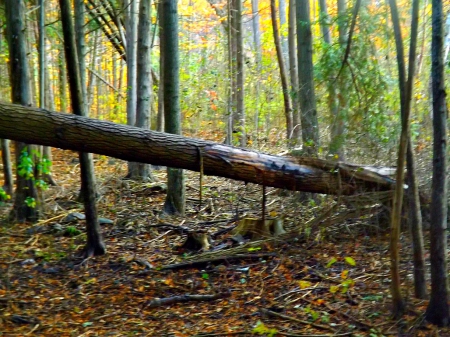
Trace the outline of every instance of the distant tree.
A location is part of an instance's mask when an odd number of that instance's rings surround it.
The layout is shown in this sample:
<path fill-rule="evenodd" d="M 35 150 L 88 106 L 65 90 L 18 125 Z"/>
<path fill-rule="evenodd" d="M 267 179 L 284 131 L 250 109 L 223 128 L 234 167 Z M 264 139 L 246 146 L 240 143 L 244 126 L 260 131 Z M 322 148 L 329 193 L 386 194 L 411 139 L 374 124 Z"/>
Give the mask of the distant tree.
<path fill-rule="evenodd" d="M 290 95 L 292 99 L 293 133 L 290 138 L 292 144 L 297 144 L 300 140 L 301 134 L 301 130 L 299 109 L 300 105 L 299 100 L 298 84 L 297 57 L 296 30 L 296 0 L 289 0 L 288 32 L 288 46 L 289 62 L 290 90 Z"/>
<path fill-rule="evenodd" d="M 136 126 L 142 128 L 149 129 L 150 123 L 150 116 L 152 96 L 151 63 L 151 36 L 150 32 L 151 24 L 151 0 L 140 0 L 138 31 L 137 58 L 137 80 L 136 84 L 137 92 L 136 121 Z M 148 164 L 136 163 L 134 169 L 131 173 L 131 178 L 146 181 L 153 181 L 154 180 L 151 174 L 150 167 Z"/>
<path fill-rule="evenodd" d="M 24 0 L 5 0 L 5 7 L 9 50 L 10 66 L 10 78 L 12 102 L 26 106 L 31 106 L 32 100 L 31 95 L 30 78 L 26 46 L 25 28 L 24 27 L 25 13 Z M 16 170 L 16 184 L 14 204 L 10 219 L 19 222 L 34 222 L 38 220 L 40 215 L 40 210 L 42 206 L 39 199 L 38 191 L 35 185 L 34 176 L 35 168 L 29 160 L 33 155 L 34 147 L 20 142 L 15 142 Z"/>
<path fill-rule="evenodd" d="M 306 153 L 313 156 L 317 156 L 320 144 L 319 137 L 319 129 L 317 115 L 314 81 L 313 63 L 312 58 L 313 52 L 310 13 L 310 0 L 296 0 L 297 35 L 298 61 L 299 93 L 300 110 L 302 131 L 302 136 L 303 146 Z"/>
<path fill-rule="evenodd" d="M 337 157 L 340 161 L 345 161 L 345 136 L 346 124 L 345 120 L 347 107 L 347 90 L 350 90 L 348 83 L 349 82 L 348 73 L 348 68 L 344 66 L 337 80 L 337 82 L 332 84 L 334 88 L 329 90 L 335 90 L 335 96 L 331 95 L 330 96 L 329 106 L 332 117 L 332 123 L 330 127 L 330 143 L 329 154 Z M 347 25 L 347 5 L 346 0 L 338 0 L 338 20 L 337 18 L 339 37 L 339 44 L 342 51 L 346 49 L 347 45 L 347 36 L 348 32 Z"/>
<path fill-rule="evenodd" d="M 236 113 L 237 125 L 235 129 L 238 133 L 240 146 L 245 147 L 247 143 L 246 131 L 245 124 L 246 118 L 244 102 L 244 50 L 243 35 L 242 12 L 242 0 L 233 0 L 235 4 L 235 18 L 233 30 L 235 31 L 236 43 Z"/>
<path fill-rule="evenodd" d="M 127 125 L 135 126 L 136 121 L 136 111 L 137 93 L 136 78 L 137 74 L 136 70 L 137 60 L 137 32 L 138 18 L 137 11 L 138 13 L 137 0 L 123 0 L 123 10 L 125 15 L 126 47 L 127 78 L 127 101 L 126 105 L 127 117 Z M 127 177 L 130 178 L 136 175 L 133 173 L 136 169 L 137 163 L 128 162 L 128 170 Z"/>
<path fill-rule="evenodd" d="M 254 83 L 255 87 L 255 99 L 256 103 L 254 108 L 255 110 L 255 130 L 258 131 L 259 130 L 260 116 L 261 89 L 262 67 L 262 53 L 261 32 L 260 23 L 259 4 L 259 0 L 251 0 L 252 8 L 252 19 L 253 41 L 255 54 L 256 68 L 256 72 L 258 77 Z"/>
<path fill-rule="evenodd" d="M 427 308 L 426 319 L 432 323 L 441 326 L 449 325 L 448 282 L 447 255 L 447 178 L 446 174 L 447 164 L 447 118 L 448 112 L 446 104 L 446 99 L 443 56 L 444 50 L 443 42 L 444 38 L 443 22 L 444 18 L 442 0 L 432 0 L 432 44 L 431 48 L 432 66 L 433 122 L 434 139 L 433 144 L 433 168 L 431 214 L 430 241 L 431 283 L 431 297 Z"/>
<path fill-rule="evenodd" d="M 289 89 L 288 78 L 284 60 L 283 50 L 282 46 L 276 17 L 277 17 L 275 0 L 271 0 L 270 2 L 272 23 L 273 33 L 280 73 L 282 88 L 285 113 L 286 123 L 287 139 L 291 138 L 293 125 L 292 118 L 292 107 L 289 93 Z"/>
<path fill-rule="evenodd" d="M 164 78 L 164 63 L 163 56 L 161 52 L 163 48 L 164 41 L 162 37 L 161 19 L 162 15 L 162 1 L 159 1 L 157 6 L 158 14 L 159 41 L 160 53 L 160 69 L 159 74 L 160 80 L 158 88 L 158 96 L 157 119 L 157 125 L 156 130 L 162 132 L 164 131 L 164 91 L 164 84 L 163 86 Z"/>
<path fill-rule="evenodd" d="M 399 78 L 399 87 L 401 106 L 401 121 L 402 127 L 398 151 L 396 181 L 400 182 L 404 181 L 405 174 L 404 172 L 407 149 L 410 139 L 410 121 L 412 92 L 414 80 L 416 57 L 417 25 L 418 23 L 418 0 L 413 1 L 413 7 L 415 15 L 411 28 L 410 51 L 408 77 L 406 73 L 402 36 L 397 6 L 395 0 L 389 0 L 391 12 L 397 51 L 397 59 Z M 391 287 L 393 306 L 392 310 L 395 317 L 400 317 L 403 313 L 405 307 L 405 303 L 402 297 L 400 289 L 399 258 L 398 242 L 400 233 L 401 217 L 404 189 L 403 184 L 397 184 L 394 197 L 391 224 L 391 241 L 390 245 L 391 263 L 391 271 L 392 283 Z M 418 280 L 423 288 L 425 285 L 424 281 L 423 266 L 421 266 L 422 280 Z M 409 193 L 418 195 L 418 191 L 409 191 Z M 425 288 L 420 290 L 424 292 Z"/>
<path fill-rule="evenodd" d="M 161 28 L 162 38 L 164 42 L 162 45 L 161 54 L 164 70 L 164 102 L 165 124 L 165 132 L 175 134 L 181 134 L 181 118 L 179 88 L 179 68 L 178 23 L 178 15 L 177 0 L 162 0 L 161 23 Z M 168 167 L 167 171 L 168 187 L 167 194 L 164 206 L 164 212 L 168 214 L 184 214 L 185 210 L 185 178 L 183 170 Z"/>
<path fill-rule="evenodd" d="M 52 86 L 49 80 L 47 62 L 47 54 L 45 50 L 46 41 L 45 26 L 45 7 L 46 3 L 45 0 L 39 0 L 39 8 L 38 15 L 39 30 L 38 28 L 39 36 L 38 52 L 39 56 L 39 107 L 44 108 L 47 106 L 50 110 L 54 110 L 53 95 Z M 46 146 L 41 148 L 41 152 L 45 160 L 52 161 L 52 155 L 51 148 Z M 42 173 L 42 178 L 51 185 L 55 186 L 57 185 L 50 172 Z"/>
<path fill-rule="evenodd" d="M 286 3 L 287 0 L 279 0 L 279 4 L 278 9 L 279 13 L 280 31 L 280 43 L 281 45 L 284 64 L 288 64 L 288 45 L 287 38 L 285 34 L 283 34 L 284 30 L 286 27 L 287 20 Z"/>
<path fill-rule="evenodd" d="M 87 257 L 104 254 L 106 252 L 102 237 L 98 219 L 96 200 L 95 178 L 92 154 L 83 152 L 79 152 L 79 156 L 81 173 L 81 195 L 84 203 L 86 220 L 87 243 L 83 254 Z M 63 29 L 64 42 L 67 68 L 72 107 L 75 114 L 81 116 L 87 116 L 86 106 L 85 102 L 86 96 L 83 95 L 77 50 L 75 40 L 75 35 L 71 13 L 71 7 L 70 0 L 60 0 L 61 18 Z M 85 38 L 79 36 L 78 39 Z M 83 0 L 74 0 L 78 2 Z"/>
<path fill-rule="evenodd" d="M 338 119 L 339 109 L 337 87 L 334 79 L 331 77 L 327 79 L 328 102 L 328 108 L 332 119 L 331 126 L 330 154 L 335 156 L 337 155 L 340 160 L 344 160 L 344 158 L 341 147 L 343 141 L 337 137 L 335 130 L 337 130 L 337 125 L 340 121 Z M 332 46 L 332 42 L 330 28 L 330 18 L 329 18 L 326 0 L 319 0 L 320 12 L 320 22 L 322 30 L 322 34 L 326 52 L 330 51 Z"/>

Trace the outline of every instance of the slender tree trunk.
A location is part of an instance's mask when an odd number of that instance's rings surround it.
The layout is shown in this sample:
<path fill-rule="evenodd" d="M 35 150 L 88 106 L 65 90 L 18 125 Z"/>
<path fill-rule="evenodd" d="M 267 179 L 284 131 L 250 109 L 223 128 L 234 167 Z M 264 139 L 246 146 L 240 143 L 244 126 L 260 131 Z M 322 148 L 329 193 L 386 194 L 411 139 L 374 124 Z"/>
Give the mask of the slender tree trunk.
<path fill-rule="evenodd" d="M 64 51 L 62 48 L 59 53 L 58 59 L 59 73 L 59 96 L 60 96 L 59 100 L 60 104 L 59 109 L 62 112 L 69 112 L 67 109 L 67 94 L 66 90 L 67 86 L 67 79 L 65 63 Z"/>
<path fill-rule="evenodd" d="M 337 102 L 332 102 L 337 105 L 331 110 L 334 121 L 331 126 L 331 131 L 330 154 L 338 157 L 338 160 L 345 161 L 345 136 L 346 122 L 345 122 L 347 111 L 347 97 L 346 93 L 349 88 L 348 70 L 346 66 L 343 70 L 337 81 Z M 347 42 L 348 26 L 346 17 L 347 11 L 347 5 L 346 0 L 338 0 L 338 20 L 339 42 L 342 51 L 346 50 Z"/>
<path fill-rule="evenodd" d="M 179 52 L 178 47 L 178 17 L 177 0 L 162 0 L 161 30 L 164 41 L 162 51 L 164 63 L 164 101 L 165 123 L 165 132 L 175 134 L 181 134 L 181 121 L 179 89 Z M 184 171 L 179 169 L 167 168 L 168 184 L 167 194 L 164 206 L 164 212 L 168 214 L 184 214 L 185 210 L 185 180 Z"/>
<path fill-rule="evenodd" d="M 422 225 L 422 218 L 420 208 L 419 190 L 416 175 L 416 168 L 411 137 L 410 134 L 408 138 L 407 157 L 407 182 L 409 191 L 408 196 L 408 211 L 409 209 L 408 219 L 412 237 L 413 247 L 414 276 L 415 292 L 415 296 L 420 299 L 425 299 L 427 295 L 427 288 L 425 274 L 424 243 Z M 409 70 L 407 86 L 406 98 L 411 100 L 412 94 L 412 88 L 415 76 L 415 67 L 416 63 L 419 15 L 419 0 L 414 0 L 412 10 L 411 36 L 410 41 Z M 408 107 L 411 109 L 411 102 Z"/>
<path fill-rule="evenodd" d="M 432 79 L 433 101 L 433 128 L 434 132 L 433 153 L 433 170 L 430 238 L 431 284 L 431 295 L 426 314 L 427 321 L 440 326 L 445 326 L 449 324 L 448 283 L 447 254 L 447 181 L 446 175 L 447 161 L 447 111 L 444 72 L 443 53 L 443 7 L 442 0 L 432 0 Z"/>
<path fill-rule="evenodd" d="M 290 136 L 292 145 L 296 145 L 300 140 L 301 134 L 301 130 L 299 108 L 298 76 L 297 65 L 297 56 L 296 33 L 296 7 L 295 0 L 289 0 L 288 34 L 289 60 L 289 69 L 291 88 L 292 105 L 293 111 L 292 113 L 293 117 L 293 133 L 291 137 Z"/>
<path fill-rule="evenodd" d="M 342 140 L 340 136 L 336 135 L 336 124 L 339 124 L 339 114 L 338 97 L 335 82 L 332 77 L 327 80 L 328 100 L 328 107 L 331 117 L 331 136 L 329 154 L 336 158 L 343 160 L 343 155 L 341 150 Z M 332 44 L 331 33 L 330 35 L 329 17 L 327 7 L 326 0 L 319 0 L 320 12 L 320 23 L 321 25 L 323 38 L 327 48 L 331 48 Z"/>
<path fill-rule="evenodd" d="M 151 0 L 140 0 L 138 32 L 137 59 L 137 96 L 136 119 L 136 126 L 142 128 L 149 129 L 150 123 L 150 119 L 152 86 L 151 69 L 151 36 L 150 32 L 151 24 Z M 134 175 L 131 176 L 132 179 L 139 179 L 145 181 L 153 181 L 154 180 L 151 174 L 150 167 L 148 164 L 136 163 Z"/>
<path fill-rule="evenodd" d="M 256 59 L 256 65 L 257 79 L 255 85 L 256 104 L 255 109 L 255 130 L 259 133 L 260 105 L 260 94 L 261 90 L 260 81 L 262 78 L 262 61 L 261 38 L 260 20 L 259 9 L 259 0 L 252 0 L 252 21 L 253 37 L 254 47 Z"/>
<path fill-rule="evenodd" d="M 125 0 L 124 3 L 126 34 L 126 49 L 127 71 L 127 125 L 131 125 L 134 126 L 136 122 L 136 109 L 137 95 L 136 78 L 137 74 L 136 70 L 137 58 L 136 50 L 137 36 L 137 26 L 138 22 L 137 11 L 137 0 Z M 135 175 L 136 165 L 137 164 L 129 162 L 128 165 L 128 170 L 127 177 L 131 177 Z"/>
<path fill-rule="evenodd" d="M 284 34 L 283 33 L 286 27 L 287 22 L 286 17 L 287 19 L 286 4 L 286 0 L 279 0 L 279 12 L 280 28 L 279 30 L 280 42 L 282 50 L 283 60 L 286 65 L 288 62 L 288 43 L 286 35 Z"/>
<path fill-rule="evenodd" d="M 0 142 L 1 148 L 0 146 L 1 151 L 3 168 L 4 178 L 4 182 L 3 189 L 11 198 L 13 193 L 13 175 L 10 148 L 10 144 L 9 140 L 5 139 L 1 139 Z M 2 33 L 6 31 L 1 29 L 0 34 L 1 41 L 3 39 L 3 35 Z M 3 46 L 0 44 L 0 52 L 4 53 Z M 6 36 L 7 38 L 7 31 Z"/>
<path fill-rule="evenodd" d="M 81 152 L 79 154 L 81 174 L 81 191 L 84 203 L 86 219 L 87 242 L 84 253 L 86 257 L 97 255 L 101 255 L 105 253 L 105 249 L 98 220 L 96 201 L 95 180 L 92 156 L 89 153 Z M 63 24 L 63 30 L 66 61 L 68 65 L 79 65 L 75 39 L 74 27 L 72 22 L 70 0 L 60 0 L 61 14 L 61 20 Z M 80 69 L 76 66 L 67 67 L 70 84 L 70 90 L 72 107 L 75 114 L 81 116 L 87 116 L 86 106 L 81 83 Z M 78 40 L 85 37 L 78 36 Z"/>
<path fill-rule="evenodd" d="M 284 102 L 285 114 L 286 122 L 287 140 L 289 140 L 292 134 L 292 110 L 291 103 L 289 95 L 288 80 L 286 69 L 285 67 L 283 54 L 277 22 L 276 15 L 276 7 L 275 0 L 271 0 L 270 2 L 272 23 L 274 40 L 275 44 L 280 71 L 280 77 L 281 79 Z"/>
<path fill-rule="evenodd" d="M 94 92 L 95 87 L 97 82 L 97 77 L 95 76 L 93 71 L 89 71 L 89 78 L 86 91 L 87 96 L 87 111 L 90 111 L 93 104 Z M 91 70 L 95 70 L 97 63 L 97 55 L 99 47 L 98 43 L 99 39 L 99 32 L 97 29 L 94 33 L 94 41 L 92 49 L 92 55 L 90 64 Z M 116 72 L 115 66 L 117 60 L 113 59 L 113 69 L 114 75 Z M 120 95 L 117 95 L 117 100 L 120 100 Z M 114 87 L 118 88 L 114 80 Z M 119 102 L 115 105 L 118 106 Z"/>
<path fill-rule="evenodd" d="M 401 112 L 402 130 L 400 140 L 397 164 L 397 170 L 396 181 L 400 182 L 404 180 L 404 165 L 407 153 L 407 148 L 410 143 L 410 127 L 409 119 L 411 112 L 411 105 L 412 91 L 415 71 L 418 11 L 418 0 L 413 1 L 413 18 L 411 28 L 411 32 L 409 62 L 408 77 L 406 77 L 406 70 L 399 16 L 395 0 L 389 0 L 391 11 L 396 43 L 399 80 L 399 87 L 401 102 Z M 391 258 L 391 272 L 392 282 L 391 286 L 393 305 L 393 315 L 396 317 L 402 316 L 404 310 L 405 304 L 400 291 L 399 258 L 398 242 L 400 233 L 401 219 L 401 214 L 404 188 L 402 184 L 397 184 L 393 203 L 390 250 Z M 408 193 L 413 194 L 410 198 L 411 204 L 409 205 L 414 211 L 412 215 L 415 221 L 422 221 L 418 215 L 419 211 L 417 184 L 413 180 L 413 186 L 408 187 L 414 189 Z M 414 177 L 414 163 L 412 155 L 412 149 L 411 153 L 409 174 Z M 414 272 L 423 272 L 423 264 L 420 269 Z M 416 246 L 414 257 L 416 257 L 417 249 L 422 249 Z M 420 282 L 424 283 L 424 274 Z M 421 232 L 421 223 L 416 223 L 420 228 Z"/>
<path fill-rule="evenodd" d="M 227 36 L 228 58 L 228 68 L 229 82 L 227 100 L 228 100 L 227 105 L 228 112 L 227 119 L 227 131 L 225 143 L 229 145 L 233 144 L 234 142 L 235 125 L 237 124 L 236 113 L 236 75 L 235 77 L 236 69 L 236 41 L 235 16 L 236 18 L 235 9 L 235 0 L 227 0 L 227 15 L 228 27 Z"/>
<path fill-rule="evenodd" d="M 45 47 L 45 43 L 46 39 L 45 34 L 45 0 L 39 0 L 39 12 L 38 16 L 39 26 L 39 46 L 38 50 L 39 58 L 39 107 L 44 108 L 48 107 L 49 109 L 54 110 L 53 97 L 50 97 L 51 87 L 48 74 L 47 60 L 48 58 Z M 48 147 L 43 147 L 41 153 L 45 160 L 52 161 L 51 149 Z M 52 176 L 50 172 L 46 173 L 41 173 L 44 180 L 51 185 L 55 186 L 57 185 Z"/>
<path fill-rule="evenodd" d="M 86 66 L 85 57 L 86 51 L 85 36 L 85 30 L 84 28 L 85 24 L 84 20 L 85 16 L 85 9 L 84 0 L 74 0 L 75 34 L 76 47 L 78 58 L 78 64 L 80 77 L 81 91 L 83 98 L 84 105 L 88 102 L 84 99 L 87 97 L 86 78 Z M 84 109 L 87 111 L 87 104 Z"/>
<path fill-rule="evenodd" d="M 296 5 L 297 29 L 298 55 L 299 98 L 301 115 L 302 133 L 303 146 L 306 153 L 312 156 L 317 156 L 320 145 L 315 93 L 313 72 L 312 49 L 312 37 L 310 15 L 310 0 L 297 0 Z"/>
<path fill-rule="evenodd" d="M 243 36 L 242 13 L 242 0 L 235 0 L 236 4 L 236 27 L 236 73 L 236 85 L 237 89 L 236 96 L 236 113 L 238 118 L 239 124 L 238 129 L 240 146 L 245 147 L 247 143 L 245 124 L 246 118 L 245 114 L 244 97 L 244 59 Z"/>
<path fill-rule="evenodd" d="M 1 139 L 1 146 L 2 160 L 4 176 L 4 183 L 3 188 L 6 193 L 10 196 L 12 196 L 13 192 L 13 177 L 11 159 L 10 151 L 9 144 L 10 146 L 9 140 L 5 139 Z"/>
<path fill-rule="evenodd" d="M 159 75 L 160 79 L 158 89 L 158 97 L 157 126 L 156 130 L 162 132 L 163 132 L 165 128 L 164 117 L 164 84 L 163 86 L 164 80 L 164 61 L 162 53 L 164 40 L 163 40 L 161 23 L 162 11 L 162 0 L 158 4 L 158 21 L 159 29 L 160 51 L 160 71 Z"/>
<path fill-rule="evenodd" d="M 8 36 L 9 53 L 10 63 L 10 77 L 12 97 L 12 102 L 26 106 L 31 106 L 31 95 L 30 78 L 26 47 L 26 39 L 24 30 L 25 10 L 23 0 L 5 0 L 5 7 Z M 16 168 L 16 185 L 14 205 L 10 218 L 21 223 L 29 221 L 34 222 L 38 220 L 40 215 L 40 210 L 42 206 L 40 202 L 38 192 L 34 183 L 33 176 L 27 177 L 20 174 L 21 156 L 32 156 L 33 146 L 20 142 L 15 142 Z"/>

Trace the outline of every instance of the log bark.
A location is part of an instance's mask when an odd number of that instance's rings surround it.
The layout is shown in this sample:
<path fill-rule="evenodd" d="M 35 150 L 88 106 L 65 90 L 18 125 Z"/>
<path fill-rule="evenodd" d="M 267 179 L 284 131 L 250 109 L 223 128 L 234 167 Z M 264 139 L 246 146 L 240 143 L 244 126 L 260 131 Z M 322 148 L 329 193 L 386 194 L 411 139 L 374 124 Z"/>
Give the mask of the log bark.
<path fill-rule="evenodd" d="M 125 160 L 185 169 L 200 172 L 200 158 L 202 158 L 204 174 L 218 176 L 269 186 L 291 190 L 328 194 L 349 195 L 364 192 L 394 190 L 395 182 L 388 177 L 380 175 L 361 167 L 311 158 L 293 158 L 266 154 L 193 138 L 147 130 L 135 127 L 90 118 L 0 102 L 0 139 L 7 139 L 77 151 L 95 153 Z"/>

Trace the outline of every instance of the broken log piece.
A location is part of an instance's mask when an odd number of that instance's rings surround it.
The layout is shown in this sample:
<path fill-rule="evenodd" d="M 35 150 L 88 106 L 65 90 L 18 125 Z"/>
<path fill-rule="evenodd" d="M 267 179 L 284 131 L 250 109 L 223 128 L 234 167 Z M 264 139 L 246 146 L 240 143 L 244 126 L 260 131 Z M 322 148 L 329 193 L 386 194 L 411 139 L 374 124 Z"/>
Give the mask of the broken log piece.
<path fill-rule="evenodd" d="M 164 298 L 156 298 L 148 302 L 147 307 L 155 307 L 177 303 L 181 302 L 196 301 L 212 301 L 217 299 L 226 298 L 232 294 L 228 291 L 229 292 L 221 292 L 216 294 L 208 295 L 193 295 L 189 294 Z"/>
<path fill-rule="evenodd" d="M 142 129 L 140 128 L 63 113 L 52 112 L 47 110 L 4 103 L 0 103 L 0 139 L 7 139 L 77 151 L 99 154 L 131 161 L 191 170 L 200 171 L 200 153 L 203 161 L 204 174 L 218 176 L 285 189 L 326 194 L 349 195 L 370 191 L 392 190 L 395 184 L 391 179 L 363 169 L 348 170 L 344 165 L 341 169 L 325 169 L 305 164 L 301 164 L 290 158 L 260 153 L 207 141 Z"/>
<path fill-rule="evenodd" d="M 254 240 L 264 239 L 280 235 L 286 233 L 283 227 L 283 222 L 284 222 L 282 218 L 266 218 L 265 220 L 253 218 L 245 218 L 240 220 L 236 228 L 232 232 L 233 237 L 247 237 Z"/>
<path fill-rule="evenodd" d="M 200 231 L 188 231 L 186 240 L 179 248 L 179 250 L 188 250 L 197 251 L 201 250 L 206 251 L 210 249 L 212 242 L 211 236 L 209 235 L 207 231 L 203 231 L 199 230 Z"/>

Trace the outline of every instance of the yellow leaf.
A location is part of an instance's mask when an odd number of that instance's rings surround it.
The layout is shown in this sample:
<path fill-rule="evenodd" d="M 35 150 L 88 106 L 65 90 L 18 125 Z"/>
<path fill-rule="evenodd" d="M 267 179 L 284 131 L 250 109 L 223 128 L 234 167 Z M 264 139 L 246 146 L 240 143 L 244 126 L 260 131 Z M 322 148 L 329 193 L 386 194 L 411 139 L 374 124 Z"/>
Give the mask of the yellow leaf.
<path fill-rule="evenodd" d="M 345 262 L 351 266 L 356 266 L 356 261 L 351 257 L 345 257 Z"/>
<path fill-rule="evenodd" d="M 311 282 L 302 280 L 301 281 L 300 279 L 299 284 L 300 289 L 304 289 L 309 287 L 311 286 Z"/>
<path fill-rule="evenodd" d="M 343 270 L 341 273 L 341 278 L 345 280 L 346 279 L 347 279 L 349 272 L 348 270 Z"/>
<path fill-rule="evenodd" d="M 335 293 L 339 290 L 339 286 L 330 286 L 330 292 L 334 294 Z"/>

